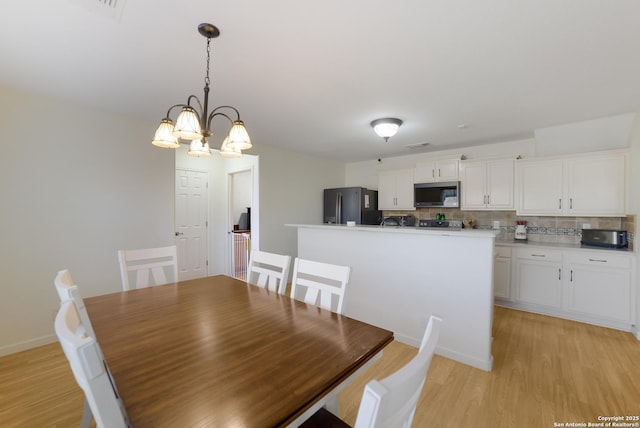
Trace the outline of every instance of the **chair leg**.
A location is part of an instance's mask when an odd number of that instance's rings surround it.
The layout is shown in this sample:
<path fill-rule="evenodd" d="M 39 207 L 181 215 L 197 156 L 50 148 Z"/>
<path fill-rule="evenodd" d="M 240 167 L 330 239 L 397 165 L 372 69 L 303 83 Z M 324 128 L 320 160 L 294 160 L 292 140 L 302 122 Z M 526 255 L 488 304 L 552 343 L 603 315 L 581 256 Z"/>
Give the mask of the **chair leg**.
<path fill-rule="evenodd" d="M 81 424 L 81 428 L 90 428 L 93 417 L 88 401 L 85 399 L 84 403 L 82 419 Z"/>

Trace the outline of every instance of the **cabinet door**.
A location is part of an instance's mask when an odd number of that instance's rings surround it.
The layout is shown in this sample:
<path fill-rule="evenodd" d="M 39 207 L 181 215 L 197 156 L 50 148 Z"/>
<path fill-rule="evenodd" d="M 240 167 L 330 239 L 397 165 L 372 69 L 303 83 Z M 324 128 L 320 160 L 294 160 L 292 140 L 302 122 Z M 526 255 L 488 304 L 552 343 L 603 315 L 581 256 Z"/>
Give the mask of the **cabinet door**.
<path fill-rule="evenodd" d="M 395 171 L 383 171 L 378 173 L 378 210 L 392 210 L 396 209 L 395 200 L 396 202 L 396 175 Z"/>
<path fill-rule="evenodd" d="M 396 210 L 415 210 L 414 203 L 414 187 L 413 170 L 398 170 L 396 176 Z"/>
<path fill-rule="evenodd" d="M 461 207 L 463 210 L 480 209 L 485 209 L 487 200 L 486 185 L 486 165 L 484 161 L 481 162 L 460 162 L 460 171 L 461 187 L 460 192 L 462 196 L 461 201 Z"/>
<path fill-rule="evenodd" d="M 590 216 L 603 215 L 625 215 L 625 201 L 626 197 L 625 178 L 626 159 L 624 155 L 611 155 L 602 157 L 568 160 L 568 194 L 569 200 L 568 213 L 572 215 L 586 215 Z"/>
<path fill-rule="evenodd" d="M 518 205 L 516 210 L 518 215 L 558 215 L 563 213 L 563 204 L 567 204 L 563 201 L 563 160 L 549 160 L 547 161 L 516 161 L 516 172 L 518 179 Z"/>
<path fill-rule="evenodd" d="M 486 171 L 487 177 L 486 188 L 487 186 L 487 197 L 488 207 L 492 209 L 514 209 L 514 160 L 510 159 L 508 160 L 491 161 L 487 163 Z"/>
<path fill-rule="evenodd" d="M 414 172 L 414 183 L 423 183 L 432 182 L 436 180 L 435 171 L 435 162 L 426 162 L 422 163 L 417 163 Z"/>
<path fill-rule="evenodd" d="M 511 261 L 509 258 L 497 257 L 494 264 L 494 296 L 505 299 L 510 299 L 510 285 L 511 265 Z"/>
<path fill-rule="evenodd" d="M 601 317 L 613 320 L 629 322 L 631 318 L 631 305 L 630 292 L 631 276 L 629 270 L 603 268 L 599 269 L 591 266 L 570 265 L 570 273 L 568 295 L 568 311 Z"/>
<path fill-rule="evenodd" d="M 459 160 L 443 160 L 441 161 L 437 161 L 434 168 L 435 175 L 437 181 L 454 181 L 458 180 L 459 174 Z"/>
<path fill-rule="evenodd" d="M 517 287 L 516 300 L 523 302 L 549 306 L 551 307 L 560 308 L 562 295 L 561 265 L 559 263 L 541 262 L 530 260 L 517 260 Z"/>

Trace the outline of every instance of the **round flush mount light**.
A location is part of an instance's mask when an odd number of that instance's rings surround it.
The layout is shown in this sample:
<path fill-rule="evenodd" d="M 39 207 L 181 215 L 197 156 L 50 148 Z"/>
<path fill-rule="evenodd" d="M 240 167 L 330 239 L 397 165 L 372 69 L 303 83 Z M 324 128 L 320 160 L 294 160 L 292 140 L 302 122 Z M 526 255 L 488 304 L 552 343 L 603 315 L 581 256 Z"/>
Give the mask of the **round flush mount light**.
<path fill-rule="evenodd" d="M 382 137 L 386 142 L 391 137 L 395 135 L 403 122 L 402 120 L 395 118 L 381 118 L 371 122 L 371 125 L 378 136 Z"/>

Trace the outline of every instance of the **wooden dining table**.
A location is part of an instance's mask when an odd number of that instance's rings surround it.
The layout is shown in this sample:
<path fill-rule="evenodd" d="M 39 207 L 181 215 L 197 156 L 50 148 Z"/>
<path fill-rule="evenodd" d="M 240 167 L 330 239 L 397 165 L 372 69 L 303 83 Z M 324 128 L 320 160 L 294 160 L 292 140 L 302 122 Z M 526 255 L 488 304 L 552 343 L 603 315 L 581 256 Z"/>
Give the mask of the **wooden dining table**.
<path fill-rule="evenodd" d="M 85 303 L 96 334 L 133 427 L 266 427 L 294 426 L 383 350 L 393 339 L 393 332 L 295 300 L 224 275 L 198 279 L 88 298 Z"/>

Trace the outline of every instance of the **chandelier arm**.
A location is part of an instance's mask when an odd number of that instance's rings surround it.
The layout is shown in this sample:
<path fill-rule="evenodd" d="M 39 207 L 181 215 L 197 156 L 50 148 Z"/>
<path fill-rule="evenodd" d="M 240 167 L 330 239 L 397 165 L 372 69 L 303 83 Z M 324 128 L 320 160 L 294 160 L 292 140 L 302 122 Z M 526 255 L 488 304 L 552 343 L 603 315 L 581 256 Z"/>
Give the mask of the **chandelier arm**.
<path fill-rule="evenodd" d="M 204 110 L 200 100 L 196 95 L 190 95 L 187 102 L 188 106 L 193 107 L 191 104 L 191 100 L 194 98 L 200 110 L 201 115 Z"/>
<path fill-rule="evenodd" d="M 170 114 L 173 109 L 177 107 L 183 108 L 186 107 L 190 107 L 189 105 L 185 104 L 178 104 L 171 106 L 168 110 L 166 116 L 167 119 L 170 119 Z"/>
<path fill-rule="evenodd" d="M 212 119 L 216 116 L 223 116 L 229 120 L 232 125 L 234 123 L 232 119 L 226 114 L 222 112 L 216 111 L 217 110 L 222 107 L 226 107 L 227 106 L 225 106 L 218 107 L 212 111 L 208 118 L 207 125 L 207 129 L 211 130 L 211 125 Z"/>
<path fill-rule="evenodd" d="M 235 120 L 240 120 L 240 114 L 238 110 L 235 107 L 227 105 L 221 105 L 223 106 L 219 106 L 212 110 L 211 115 L 210 117 L 219 110 L 225 108 L 227 108 L 232 110 L 236 113 L 237 119 Z"/>

